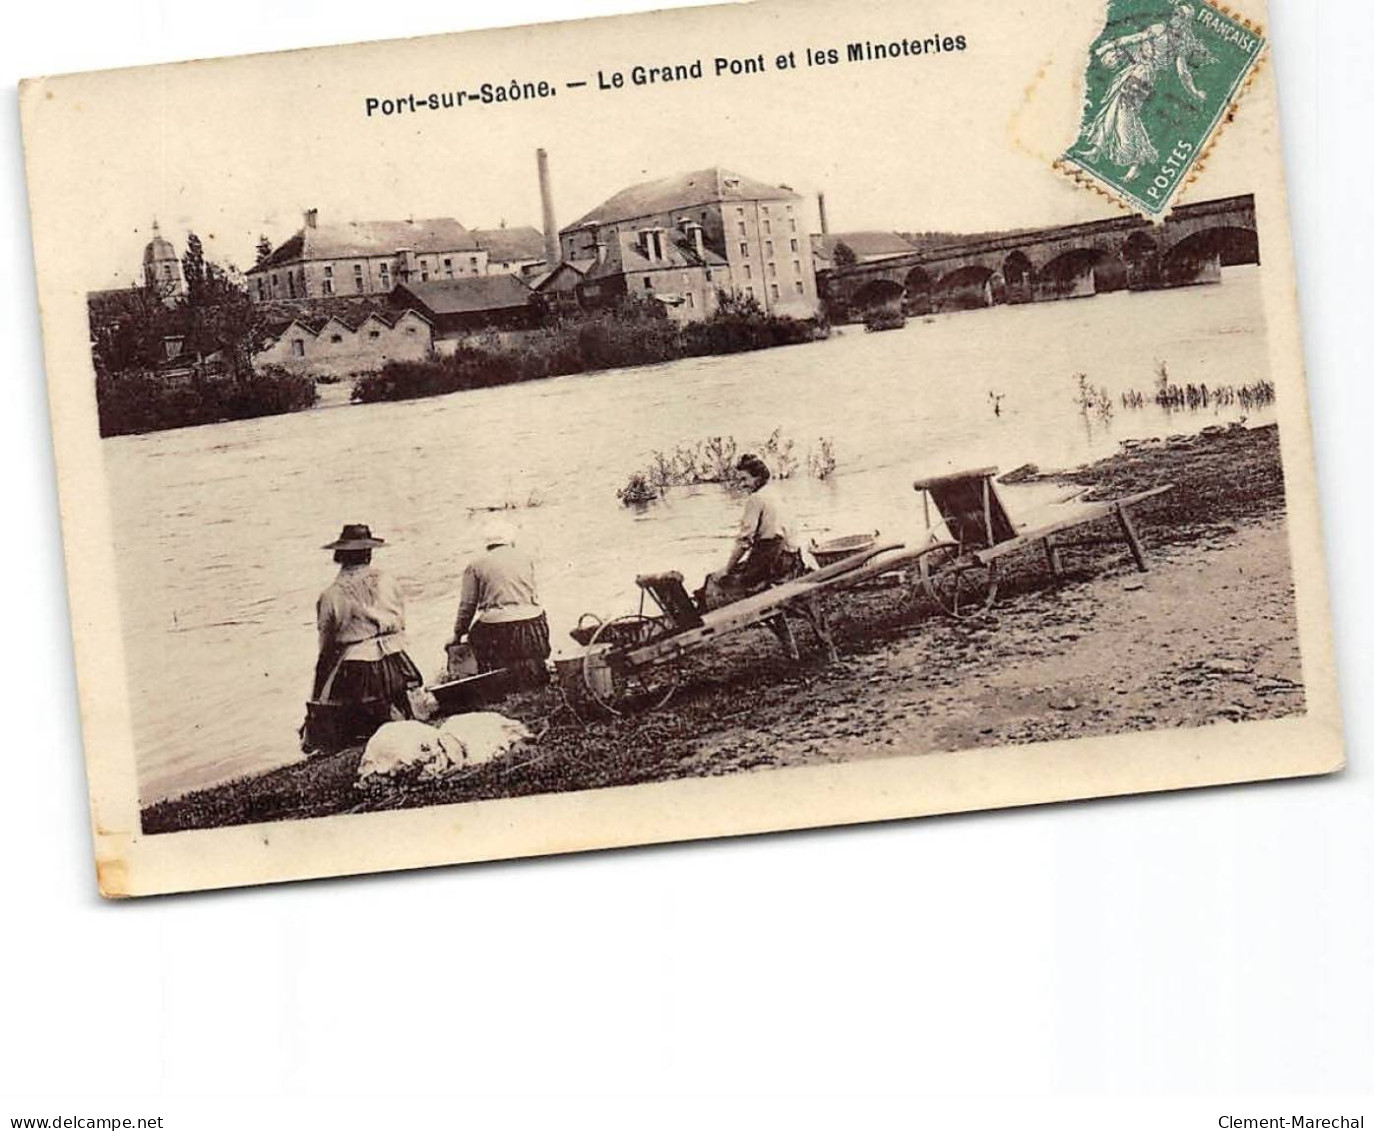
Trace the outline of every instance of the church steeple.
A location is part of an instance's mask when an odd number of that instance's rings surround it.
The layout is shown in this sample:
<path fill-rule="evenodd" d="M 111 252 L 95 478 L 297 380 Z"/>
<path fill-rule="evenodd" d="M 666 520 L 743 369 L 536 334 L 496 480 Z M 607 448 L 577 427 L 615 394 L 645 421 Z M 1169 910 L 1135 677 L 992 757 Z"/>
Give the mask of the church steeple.
<path fill-rule="evenodd" d="M 157 291 L 165 301 L 170 302 L 185 294 L 185 285 L 179 258 L 172 244 L 161 236 L 159 224 L 155 217 L 152 227 L 152 238 L 145 247 L 143 257 L 143 277 L 144 285 Z"/>

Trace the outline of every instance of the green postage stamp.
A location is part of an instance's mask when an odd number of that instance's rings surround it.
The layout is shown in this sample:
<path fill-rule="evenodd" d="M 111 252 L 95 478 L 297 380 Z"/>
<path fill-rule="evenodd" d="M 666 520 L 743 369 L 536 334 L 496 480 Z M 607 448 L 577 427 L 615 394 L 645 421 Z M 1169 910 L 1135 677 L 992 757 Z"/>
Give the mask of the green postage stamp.
<path fill-rule="evenodd" d="M 1163 218 L 1236 103 L 1262 55 L 1266 42 L 1258 27 L 1205 0 L 1108 0 L 1106 26 L 1090 48 L 1082 126 L 1077 140 L 1061 159 L 1068 172 L 1086 177 L 1133 208 L 1153 218 Z"/>

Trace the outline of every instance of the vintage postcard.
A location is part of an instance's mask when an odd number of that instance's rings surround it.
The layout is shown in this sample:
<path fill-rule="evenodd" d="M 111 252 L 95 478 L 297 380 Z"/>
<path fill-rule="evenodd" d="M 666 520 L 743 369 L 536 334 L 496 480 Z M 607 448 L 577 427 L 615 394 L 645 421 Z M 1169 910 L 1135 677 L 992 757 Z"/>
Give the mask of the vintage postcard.
<path fill-rule="evenodd" d="M 127 896 L 856 822 L 1328 773 L 1344 765 L 1274 87 L 1262 0 L 1240 10 L 1198 0 L 1042 0 L 1035 4 L 765 0 L 754 4 L 29 80 L 21 102 L 100 890 Z"/>

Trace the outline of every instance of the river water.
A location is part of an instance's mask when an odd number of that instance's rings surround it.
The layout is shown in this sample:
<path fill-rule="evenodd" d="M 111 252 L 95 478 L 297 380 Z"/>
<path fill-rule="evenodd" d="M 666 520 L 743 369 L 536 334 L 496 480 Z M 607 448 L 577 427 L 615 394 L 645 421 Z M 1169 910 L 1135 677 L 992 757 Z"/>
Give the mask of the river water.
<path fill-rule="evenodd" d="M 746 449 L 779 428 L 795 442 L 802 469 L 780 486 L 807 534 L 821 537 L 875 530 L 898 540 L 923 531 L 912 478 L 984 465 L 1067 467 L 1111 453 L 1122 439 L 1186 432 L 1240 417 L 1240 408 L 1186 412 L 1122 409 L 1119 394 L 1130 387 L 1149 393 L 1160 360 L 1175 383 L 1245 384 L 1269 377 L 1259 267 L 1227 268 L 1221 285 L 939 315 L 884 334 L 848 327 L 825 343 L 570 377 L 404 403 L 351 406 L 103 441 L 111 494 L 141 796 L 145 803 L 299 759 L 295 738 L 314 663 L 314 600 L 336 570 L 322 546 L 346 522 L 366 522 L 389 542 L 376 559 L 404 583 L 411 654 L 428 678 L 439 675 L 465 562 L 480 548 L 487 507 L 502 507 L 540 563 L 540 587 L 558 649 L 582 611 L 608 616 L 637 607 L 636 573 L 678 568 L 692 586 L 726 558 L 740 503 L 716 486 L 684 489 L 640 512 L 620 505 L 614 492 L 654 451 L 730 434 Z M 1110 422 L 1079 413 L 1077 372 L 1109 390 L 1117 406 Z M 806 475 L 806 454 L 821 436 L 832 439 L 837 471 L 824 483 Z"/>

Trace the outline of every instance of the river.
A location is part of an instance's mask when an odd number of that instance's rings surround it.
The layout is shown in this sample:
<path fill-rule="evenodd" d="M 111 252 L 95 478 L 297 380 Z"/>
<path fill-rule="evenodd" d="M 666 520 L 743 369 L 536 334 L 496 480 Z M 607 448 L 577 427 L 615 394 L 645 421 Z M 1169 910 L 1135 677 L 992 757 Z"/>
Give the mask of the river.
<path fill-rule="evenodd" d="M 801 469 L 780 486 L 810 536 L 874 531 L 903 540 L 923 530 L 912 478 L 981 465 L 1068 467 L 1111 453 L 1122 439 L 1192 431 L 1241 416 L 1239 407 L 1188 412 L 1121 408 L 1121 391 L 1152 391 L 1156 364 L 1165 361 L 1174 383 L 1245 384 L 1269 377 L 1259 267 L 1227 268 L 1221 285 L 939 315 L 884 334 L 848 327 L 824 343 L 570 377 L 402 403 L 354 406 L 105 440 L 141 797 L 145 803 L 299 759 L 295 738 L 314 663 L 314 600 L 336 570 L 322 546 L 347 522 L 366 522 L 389 543 L 376 559 L 404 583 L 412 657 L 430 679 L 441 669 L 464 564 L 479 548 L 487 508 L 502 507 L 540 563 L 540 587 L 558 649 L 581 612 L 624 613 L 637 607 L 636 573 L 678 568 L 692 586 L 725 559 L 740 503 L 715 486 L 686 489 L 640 511 L 620 505 L 615 492 L 655 451 L 731 434 L 744 450 L 779 428 L 795 442 Z M 1079 412 L 1075 373 L 1108 390 L 1117 406 L 1109 421 Z M 806 475 L 806 454 L 822 436 L 833 440 L 836 473 L 823 483 Z M 1272 409 L 1249 412 L 1251 422 L 1272 419 Z"/>

